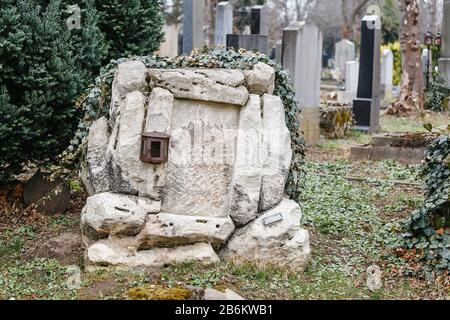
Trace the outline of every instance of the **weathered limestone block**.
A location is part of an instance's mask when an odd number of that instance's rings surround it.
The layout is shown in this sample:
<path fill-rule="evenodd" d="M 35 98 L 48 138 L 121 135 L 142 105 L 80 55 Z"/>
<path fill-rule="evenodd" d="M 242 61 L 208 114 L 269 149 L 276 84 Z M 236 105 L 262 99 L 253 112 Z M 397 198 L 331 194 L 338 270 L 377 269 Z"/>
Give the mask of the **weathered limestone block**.
<path fill-rule="evenodd" d="M 230 187 L 234 163 L 234 144 L 225 142 L 229 140 L 233 141 L 239 121 L 239 107 L 231 105 L 224 106 L 223 104 L 182 99 L 175 99 L 172 121 L 172 125 L 168 163 L 166 165 L 165 185 L 162 192 L 163 211 L 174 214 L 219 217 L 229 217 L 229 204 Z M 228 145 L 233 148 L 223 148 Z"/>
<path fill-rule="evenodd" d="M 254 66 L 252 70 L 244 70 L 245 78 L 245 82 L 248 89 L 250 93 L 257 94 L 261 95 L 267 93 L 272 95 L 275 87 L 275 70 L 267 64 L 260 62 Z"/>
<path fill-rule="evenodd" d="M 178 215 L 163 213 L 158 214 L 149 216 L 144 228 L 137 237 L 137 241 L 139 244 L 139 249 L 148 249 L 153 247 L 164 246 L 182 245 L 191 244 L 199 242 L 206 242 L 218 246 L 223 245 L 234 231 L 234 226 L 233 221 L 229 218 L 215 218 L 195 216 Z"/>
<path fill-rule="evenodd" d="M 241 71 L 237 70 L 206 70 L 178 69 L 168 70 L 152 69 L 149 71 L 152 87 L 159 87 L 169 90 L 177 98 L 196 100 L 217 102 L 236 105 L 244 105 L 248 99 L 248 91 L 245 86 L 240 85 L 243 75 Z"/>
<path fill-rule="evenodd" d="M 263 97 L 263 104 L 264 114 L 263 118 L 264 138 L 264 142 L 263 147 L 265 156 L 262 175 L 262 182 L 259 206 L 259 211 L 266 211 L 274 207 L 282 201 L 284 194 L 284 190 L 291 163 L 292 157 L 291 140 L 289 130 L 286 125 L 284 108 L 281 100 L 279 97 L 266 94 Z"/>
<path fill-rule="evenodd" d="M 109 235 L 136 235 L 144 228 L 147 216 L 151 214 L 155 214 L 159 212 L 161 208 L 160 202 L 150 200 L 146 198 L 110 193 L 97 194 L 88 198 L 85 206 L 82 211 L 81 224 L 83 233 L 89 238 L 97 239 L 105 237 Z"/>
<path fill-rule="evenodd" d="M 108 121 L 104 116 L 92 123 L 89 131 L 87 151 L 86 162 L 87 160 L 87 168 L 89 183 L 92 187 L 91 193 L 101 193 L 109 190 L 109 181 L 108 172 L 106 164 L 106 152 L 109 139 L 108 132 Z"/>
<path fill-rule="evenodd" d="M 260 153 L 262 141 L 262 129 L 261 106 L 260 99 L 258 95 L 251 94 L 247 105 L 241 108 L 239 122 L 239 129 L 237 137 L 236 158 L 233 176 L 230 203 L 230 215 L 237 226 L 245 225 L 256 218 L 258 214 L 258 206 L 261 188 L 262 170 L 262 158 Z"/>
<path fill-rule="evenodd" d="M 145 114 L 145 109 L 146 97 L 140 92 L 135 91 L 126 95 L 126 98 L 120 108 L 120 115 L 117 139 L 114 156 L 115 163 L 120 169 L 123 178 L 137 190 L 139 183 L 143 182 L 142 172 L 141 171 L 142 163 L 139 158 L 141 145 L 140 146 L 141 137 Z"/>
<path fill-rule="evenodd" d="M 94 271 L 98 267 L 112 266 L 119 269 L 140 268 L 160 268 L 169 265 L 173 265 L 190 262 L 197 262 L 206 265 L 216 263 L 220 261 L 217 255 L 210 244 L 204 243 L 199 243 L 192 245 L 182 246 L 171 248 L 157 248 L 150 250 L 145 250 L 137 252 L 124 247 L 112 240 L 101 240 L 90 246 L 85 253 L 85 260 L 88 271 Z"/>
<path fill-rule="evenodd" d="M 147 73 L 148 71 L 145 65 L 139 61 L 128 61 L 118 65 L 118 69 L 115 74 L 111 90 L 112 90 L 112 94 L 110 110 L 110 127 L 114 127 L 115 122 L 121 105 L 127 94 L 134 91 L 139 91 L 144 92 L 148 91 Z"/>
<path fill-rule="evenodd" d="M 244 228 L 237 230 L 235 234 L 229 242 L 224 252 L 224 257 L 229 260 L 233 260 L 237 261 L 248 260 L 255 261 L 262 264 L 271 264 L 290 267 L 296 269 L 303 267 L 308 260 L 310 254 L 309 237 L 308 232 L 300 227 L 300 223 L 302 215 L 301 210 L 298 204 L 291 200 L 284 199 L 278 206 L 273 209 L 268 211 Z M 266 226 L 265 220 L 281 214 L 282 220 Z"/>
<path fill-rule="evenodd" d="M 167 90 L 160 88 L 154 88 L 151 93 L 147 105 L 147 114 L 144 129 L 145 132 L 156 132 L 170 134 L 172 115 L 174 103 L 174 95 Z M 159 200 L 161 196 L 161 190 L 165 184 L 165 164 L 149 164 L 141 162 L 140 165 L 141 166 L 140 170 L 142 181 L 138 183 L 138 196 L 149 197 L 156 200 Z"/>
<path fill-rule="evenodd" d="M 168 90 L 160 88 L 154 88 L 151 93 L 149 99 L 147 107 L 147 114 L 145 128 L 145 132 L 157 132 L 169 134 L 173 108 L 174 100 L 174 96 Z"/>

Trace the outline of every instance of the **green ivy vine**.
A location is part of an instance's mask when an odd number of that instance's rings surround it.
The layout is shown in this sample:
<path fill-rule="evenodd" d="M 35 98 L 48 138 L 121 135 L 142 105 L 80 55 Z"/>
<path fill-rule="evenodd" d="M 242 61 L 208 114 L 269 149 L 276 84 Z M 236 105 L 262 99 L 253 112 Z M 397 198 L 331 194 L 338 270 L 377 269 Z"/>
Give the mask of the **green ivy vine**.
<path fill-rule="evenodd" d="M 260 62 L 266 63 L 276 71 L 275 90 L 274 94 L 280 97 L 284 103 L 287 125 L 291 134 L 293 154 L 293 158 L 290 172 L 286 186 L 286 192 L 294 201 L 299 199 L 303 172 L 302 167 L 305 150 L 305 141 L 300 135 L 299 107 L 288 71 L 283 70 L 282 66 L 263 54 L 256 52 L 230 49 L 226 50 L 219 47 L 205 47 L 187 56 L 180 56 L 173 59 L 156 56 L 145 56 L 125 58 L 113 61 L 101 70 L 100 75 L 95 82 L 79 100 L 76 108 L 81 108 L 84 116 L 78 125 L 78 129 L 68 148 L 60 156 L 60 165 L 54 168 L 54 172 L 69 172 L 79 169 L 85 156 L 90 125 L 97 119 L 103 116 L 108 117 L 111 97 L 111 87 L 118 64 L 126 61 L 137 60 L 141 61 L 149 68 L 169 69 L 180 68 L 217 68 L 250 70 L 256 64 Z"/>
<path fill-rule="evenodd" d="M 427 149 L 425 162 L 422 168 L 421 174 L 425 181 L 426 187 L 425 201 L 419 210 L 414 211 L 407 221 L 405 226 L 407 231 L 403 236 L 405 241 L 406 247 L 410 249 L 417 249 L 420 257 L 438 270 L 450 269 L 450 142 L 449 127 L 436 138 Z M 427 124 L 425 127 L 431 131 L 433 126 Z"/>
<path fill-rule="evenodd" d="M 450 88 L 446 82 L 441 76 L 437 76 L 431 83 L 429 87 L 425 93 L 425 108 L 436 112 L 447 111 L 450 97 Z"/>

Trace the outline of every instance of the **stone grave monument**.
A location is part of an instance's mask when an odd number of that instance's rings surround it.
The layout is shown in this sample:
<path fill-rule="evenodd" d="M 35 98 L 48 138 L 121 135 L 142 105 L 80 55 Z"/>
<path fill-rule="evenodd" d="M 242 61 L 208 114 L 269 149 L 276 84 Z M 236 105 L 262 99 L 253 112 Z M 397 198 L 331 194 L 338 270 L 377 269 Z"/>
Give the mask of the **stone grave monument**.
<path fill-rule="evenodd" d="M 228 1 L 222 1 L 217 4 L 216 9 L 215 33 L 215 45 L 226 45 L 226 34 L 233 34 L 233 8 L 232 4 Z"/>
<path fill-rule="evenodd" d="M 257 6 L 251 7 L 250 32 L 252 34 L 227 34 L 227 48 L 233 48 L 238 49 L 242 48 L 250 51 L 257 50 L 262 53 L 267 54 L 269 53 L 268 42 L 268 21 L 267 6 Z"/>
<path fill-rule="evenodd" d="M 90 127 L 87 150 L 81 176 L 89 195 L 81 217 L 81 225 L 87 271 L 107 266 L 122 269 L 158 268 L 178 263 L 193 262 L 208 264 L 218 262 L 221 258 L 234 261 L 249 260 L 257 263 L 281 265 L 297 269 L 305 265 L 310 253 L 308 232 L 300 226 L 302 213 L 298 204 L 284 197 L 284 188 L 291 164 L 292 154 L 290 133 L 286 125 L 284 108 L 281 98 L 273 95 L 275 76 L 274 68 L 260 62 L 251 70 L 200 69 L 148 69 L 140 60 L 129 60 L 118 65 L 111 88 L 111 102 L 108 116 L 97 119 Z"/>
<path fill-rule="evenodd" d="M 381 26 L 380 17 L 375 15 L 367 15 L 362 19 L 361 34 L 360 67 L 357 96 L 353 103 L 353 111 L 355 119 L 355 129 L 371 132 L 378 132 L 380 128 L 379 124 L 380 110 L 380 69 L 381 51 L 380 47 L 381 39 Z"/>
<path fill-rule="evenodd" d="M 347 39 L 344 39 L 336 43 L 335 56 L 335 68 L 339 69 L 340 78 L 344 80 L 346 75 L 346 63 L 350 61 L 354 61 L 356 53 L 355 52 L 355 44 L 351 41 Z"/>
<path fill-rule="evenodd" d="M 322 58 L 322 33 L 315 24 L 303 22 L 295 22 L 283 30 L 283 52 L 282 61 L 283 67 L 289 71 L 300 106 L 302 113 L 301 131 L 303 131 L 306 142 L 310 145 L 314 145 L 318 143 L 320 139 L 320 89 Z"/>
<path fill-rule="evenodd" d="M 204 44 L 204 0 L 183 0 L 183 26 L 182 49 L 182 53 L 188 54 L 194 49 L 202 47 Z"/>

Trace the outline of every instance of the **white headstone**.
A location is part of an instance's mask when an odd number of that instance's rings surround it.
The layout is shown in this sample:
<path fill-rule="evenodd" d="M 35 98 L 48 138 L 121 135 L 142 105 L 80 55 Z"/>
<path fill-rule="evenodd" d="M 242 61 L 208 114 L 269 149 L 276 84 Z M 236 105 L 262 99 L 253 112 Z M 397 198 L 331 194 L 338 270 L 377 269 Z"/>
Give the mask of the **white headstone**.
<path fill-rule="evenodd" d="M 164 41 L 162 42 L 160 47 L 157 53 L 161 56 L 174 57 L 178 56 L 178 44 L 179 40 L 178 25 L 176 24 L 172 24 L 170 25 L 164 25 L 163 27 L 163 31 L 165 35 L 164 37 Z"/>
<path fill-rule="evenodd" d="M 382 54 L 381 69 L 381 87 L 384 94 L 384 100 L 389 101 L 392 97 L 393 79 L 394 59 L 394 55 L 390 49 L 384 49 Z"/>
<path fill-rule="evenodd" d="M 233 8 L 232 4 L 228 1 L 222 1 L 217 4 L 216 11 L 215 34 L 215 45 L 226 45 L 226 34 L 233 34 Z"/>
<path fill-rule="evenodd" d="M 335 64 L 335 68 L 339 69 L 341 76 L 341 78 L 344 78 L 346 74 L 346 62 L 355 60 L 355 44 L 347 39 L 344 39 L 336 43 Z"/>
<path fill-rule="evenodd" d="M 318 144 L 320 137 L 319 116 L 320 94 L 321 71 L 322 65 L 322 48 L 323 40 L 322 33 L 316 25 L 312 23 L 300 22 L 295 22 L 283 30 L 283 67 L 289 71 L 294 85 L 295 92 L 302 110 L 303 116 L 301 128 L 305 135 L 306 142 L 311 145 Z"/>

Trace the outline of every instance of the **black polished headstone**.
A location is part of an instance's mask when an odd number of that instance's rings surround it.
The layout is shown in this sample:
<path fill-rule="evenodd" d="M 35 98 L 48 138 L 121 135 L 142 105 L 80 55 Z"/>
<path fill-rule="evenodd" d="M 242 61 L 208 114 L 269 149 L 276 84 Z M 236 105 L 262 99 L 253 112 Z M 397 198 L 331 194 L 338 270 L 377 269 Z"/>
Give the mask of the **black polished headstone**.
<path fill-rule="evenodd" d="M 255 34 L 268 35 L 269 33 L 268 18 L 269 20 L 268 13 L 268 8 L 264 5 L 256 5 L 251 8 L 251 19 L 250 24 L 251 34 Z"/>
<path fill-rule="evenodd" d="M 242 49 L 240 48 L 252 51 L 256 50 L 262 53 L 267 54 L 268 50 L 268 36 L 264 35 L 257 35 L 253 34 L 249 35 L 228 34 L 226 44 L 227 48 L 233 48 L 237 50 Z"/>
<path fill-rule="evenodd" d="M 353 102 L 353 110 L 355 122 L 355 129 L 372 132 L 378 132 L 380 128 L 379 126 L 380 104 L 380 82 L 381 68 L 380 64 L 381 24 L 378 16 L 366 16 L 362 19 L 361 34 L 360 65 L 357 97 Z"/>

